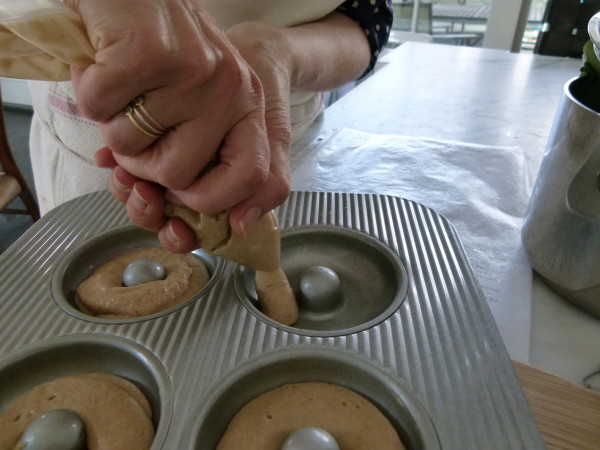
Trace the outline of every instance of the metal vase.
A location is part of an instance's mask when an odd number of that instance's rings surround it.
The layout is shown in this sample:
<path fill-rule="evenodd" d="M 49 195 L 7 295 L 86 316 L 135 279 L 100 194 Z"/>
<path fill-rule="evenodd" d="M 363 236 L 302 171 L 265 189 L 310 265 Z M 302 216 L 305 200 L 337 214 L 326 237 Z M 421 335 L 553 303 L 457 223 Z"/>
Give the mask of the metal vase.
<path fill-rule="evenodd" d="M 522 241 L 533 267 L 555 291 L 568 300 L 599 318 L 600 315 L 600 113 L 590 106 L 589 80 L 580 77 L 569 80 L 564 87 L 564 94 L 558 107 L 543 159 L 522 227 Z"/>

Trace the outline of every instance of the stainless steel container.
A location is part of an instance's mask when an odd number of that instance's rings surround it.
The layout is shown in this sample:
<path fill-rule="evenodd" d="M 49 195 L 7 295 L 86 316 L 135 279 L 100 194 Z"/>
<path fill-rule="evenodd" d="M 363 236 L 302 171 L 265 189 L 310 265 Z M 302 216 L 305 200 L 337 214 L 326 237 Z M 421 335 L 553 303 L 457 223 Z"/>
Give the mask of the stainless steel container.
<path fill-rule="evenodd" d="M 522 240 L 533 268 L 541 275 L 554 290 L 575 304 L 600 318 L 600 113 L 589 106 L 594 99 L 589 98 L 589 81 L 585 76 L 569 80 L 564 87 L 564 94 L 559 105 L 522 228 Z"/>

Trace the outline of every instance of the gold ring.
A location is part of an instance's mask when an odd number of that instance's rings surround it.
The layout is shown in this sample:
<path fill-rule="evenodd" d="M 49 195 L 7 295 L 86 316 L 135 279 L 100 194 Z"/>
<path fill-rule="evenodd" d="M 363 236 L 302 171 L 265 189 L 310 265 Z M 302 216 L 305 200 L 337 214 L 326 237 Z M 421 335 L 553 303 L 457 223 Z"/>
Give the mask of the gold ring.
<path fill-rule="evenodd" d="M 162 136 L 167 130 L 154 119 L 150 115 L 143 105 L 144 97 L 141 96 L 130 102 L 125 110 L 125 114 L 136 128 L 147 136 L 156 138 Z"/>

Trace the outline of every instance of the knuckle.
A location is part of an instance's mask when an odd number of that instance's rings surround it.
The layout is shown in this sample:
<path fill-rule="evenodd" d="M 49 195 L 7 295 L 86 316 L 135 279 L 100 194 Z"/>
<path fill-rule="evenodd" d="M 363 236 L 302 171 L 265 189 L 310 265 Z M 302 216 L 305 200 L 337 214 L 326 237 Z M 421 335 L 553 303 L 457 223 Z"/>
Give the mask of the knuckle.
<path fill-rule="evenodd" d="M 238 101 L 249 97 L 255 89 L 249 67 L 245 63 L 240 61 L 231 54 L 222 59 L 218 74 L 217 75 L 224 96 L 231 101 Z"/>
<path fill-rule="evenodd" d="M 164 187 L 170 190 L 181 191 L 187 189 L 197 176 L 195 171 L 184 167 L 174 162 L 156 172 L 155 181 Z"/>
<path fill-rule="evenodd" d="M 185 188 L 190 184 L 192 176 L 187 168 L 181 162 L 178 158 L 166 156 L 163 152 L 156 151 L 148 161 L 147 167 L 153 181 L 163 186 L 168 189 L 175 190 L 181 190 Z"/>
<path fill-rule="evenodd" d="M 157 231 L 153 225 L 154 225 L 153 221 L 149 217 L 148 218 L 144 212 L 133 207 L 128 203 L 127 206 L 127 213 L 130 219 L 134 224 L 150 231 Z"/>
<path fill-rule="evenodd" d="M 165 171 L 161 171 L 156 174 L 156 181 L 161 185 L 168 189 L 173 190 L 183 190 L 189 186 L 190 182 L 187 177 L 175 174 L 173 170 L 167 170 Z"/>
<path fill-rule="evenodd" d="M 191 59 L 182 61 L 178 63 L 178 72 L 182 85 L 189 85 L 188 89 L 191 90 L 195 89 L 199 86 L 205 85 L 215 74 L 216 59 L 220 59 L 216 56 L 212 56 L 201 60 L 189 58 Z"/>
<path fill-rule="evenodd" d="M 270 124 L 268 132 L 271 141 L 276 141 L 281 147 L 289 147 L 290 143 L 292 142 L 293 136 L 291 125 L 284 111 L 279 112 L 275 111 L 276 112 L 269 115 Z"/>
<path fill-rule="evenodd" d="M 273 199 L 276 204 L 279 205 L 285 202 L 289 196 L 291 189 L 291 184 L 289 178 L 285 178 L 278 180 L 278 182 L 273 190 Z"/>
<path fill-rule="evenodd" d="M 101 98 L 99 91 L 91 89 L 79 95 L 77 102 L 77 107 L 86 118 L 98 122 L 102 122 L 109 119 L 104 112 L 102 107 L 104 104 L 104 99 Z"/>
<path fill-rule="evenodd" d="M 231 81 L 230 77 L 231 71 L 229 62 L 230 58 L 227 58 L 222 49 L 212 46 L 205 46 L 194 53 L 197 55 L 202 55 L 196 58 L 189 58 L 189 53 L 185 52 L 172 52 L 170 68 L 176 67 L 176 70 L 170 70 L 169 74 L 176 77 L 182 88 L 191 92 L 199 87 L 203 87 L 214 80 L 226 83 Z"/>
<path fill-rule="evenodd" d="M 112 154 L 123 156 L 121 157 L 133 156 L 139 153 L 145 146 L 144 137 L 140 138 L 136 136 L 136 138 L 131 138 L 129 134 L 121 133 L 116 127 L 112 128 L 108 126 L 101 125 L 101 131 L 104 144 L 114 153 Z"/>
<path fill-rule="evenodd" d="M 288 198 L 291 191 L 291 185 L 289 177 L 281 176 L 273 176 L 270 182 L 268 196 L 270 204 L 270 209 L 274 208 L 284 203 Z"/>
<path fill-rule="evenodd" d="M 109 148 L 115 153 L 121 155 L 126 155 L 128 147 L 123 144 L 123 140 L 117 134 L 109 131 L 107 132 L 103 131 L 103 140 L 105 145 Z"/>
<path fill-rule="evenodd" d="M 244 170 L 242 177 L 242 181 L 244 185 L 252 189 L 255 189 L 265 184 L 269 178 L 270 174 L 269 165 L 269 160 L 263 157 L 264 156 L 259 156 L 256 161 L 256 163 L 251 165 Z"/>

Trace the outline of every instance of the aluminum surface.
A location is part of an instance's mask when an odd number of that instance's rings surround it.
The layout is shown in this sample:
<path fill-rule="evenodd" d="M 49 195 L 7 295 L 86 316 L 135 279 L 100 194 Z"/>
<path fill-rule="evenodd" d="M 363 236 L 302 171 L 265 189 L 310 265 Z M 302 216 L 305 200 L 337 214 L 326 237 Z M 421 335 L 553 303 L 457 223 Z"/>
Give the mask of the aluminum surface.
<path fill-rule="evenodd" d="M 99 267 L 117 256 L 134 250 L 146 248 L 155 248 L 161 246 L 157 234 L 142 229 L 130 224 L 120 227 L 115 227 L 85 241 L 74 244 L 69 250 L 62 253 L 52 274 L 51 287 L 53 297 L 57 304 L 66 312 L 78 318 L 94 322 L 111 324 L 139 322 L 159 317 L 184 307 L 195 301 L 211 289 L 218 280 L 222 272 L 224 264 L 223 260 L 200 249 L 190 252 L 205 265 L 210 276 L 209 282 L 198 292 L 186 300 L 165 311 L 145 316 L 117 319 L 108 319 L 91 315 L 80 310 L 75 301 L 75 292 L 80 283 L 89 277 Z"/>
<path fill-rule="evenodd" d="M 570 79 L 564 86 L 564 93 L 556 113 L 555 119 L 522 226 L 522 241 L 533 268 L 560 294 L 573 303 L 600 318 L 600 113 L 584 105 L 583 98 L 590 94 L 589 85 L 584 77 Z"/>
<path fill-rule="evenodd" d="M 155 355 L 167 369 L 173 389 L 173 415 L 163 449 L 180 448 L 182 436 L 194 431 L 188 429 L 190 419 L 207 397 L 234 368 L 250 360 L 286 348 L 324 348 L 360 356 L 398 376 L 426 408 L 444 449 L 532 449 L 544 447 L 504 345 L 454 229 L 442 216 L 421 205 L 394 197 L 361 194 L 295 193 L 278 210 L 281 228 L 316 224 L 333 225 L 361 231 L 379 240 L 397 253 L 407 272 L 409 280 L 406 299 L 394 314 L 373 328 L 354 334 L 324 338 L 299 335 L 270 326 L 248 311 L 237 298 L 233 288 L 233 265 L 227 262 L 222 276 L 208 295 L 186 307 L 160 318 L 131 324 L 97 324 L 72 317 L 56 305 L 52 298 L 50 281 L 60 256 L 75 245 L 104 231 L 128 223 L 124 208 L 105 191 L 76 199 L 50 212 L 0 257 L 0 357 L 55 336 L 82 334 L 104 334 L 124 337 L 142 345 Z"/>
<path fill-rule="evenodd" d="M 40 384 L 61 377 L 95 372 L 108 373 L 128 379 L 137 385 L 145 395 L 151 405 L 156 433 L 154 441 L 158 447 L 164 442 L 170 427 L 173 405 L 172 388 L 167 370 L 157 357 L 140 344 L 127 339 L 109 335 L 89 333 L 55 337 L 27 347 L 13 353 L 0 361 L 0 412 L 17 398 Z"/>
<path fill-rule="evenodd" d="M 388 247 L 365 233 L 334 226 L 303 226 L 286 229 L 281 231 L 281 265 L 296 296 L 299 306 L 299 320 L 291 326 L 285 326 L 260 313 L 254 280 L 256 275 L 250 269 L 238 265 L 234 270 L 234 285 L 240 301 L 262 320 L 282 330 L 305 335 L 325 337 L 350 334 L 370 328 L 388 318 L 400 305 L 406 296 L 408 282 L 406 272 L 397 254 Z M 304 301 L 300 287 L 302 275 L 306 270 L 321 265 L 331 269 L 341 278 L 339 298 L 319 311 L 319 304 L 308 304 Z"/>
<path fill-rule="evenodd" d="M 224 378 L 216 390 L 206 396 L 206 400 L 191 417 L 189 429 L 194 431 L 184 436 L 183 449 L 188 450 L 215 447 L 230 421 L 240 408 L 253 399 L 282 385 L 315 381 L 339 385 L 357 392 L 377 406 L 396 428 L 404 431 L 399 435 L 405 446 L 410 449 L 437 450 L 441 448 L 438 438 L 430 418 L 422 404 L 410 389 L 394 376 L 363 358 L 324 348 L 282 349 L 240 365 Z"/>

